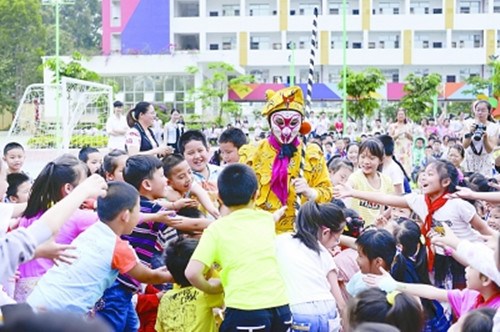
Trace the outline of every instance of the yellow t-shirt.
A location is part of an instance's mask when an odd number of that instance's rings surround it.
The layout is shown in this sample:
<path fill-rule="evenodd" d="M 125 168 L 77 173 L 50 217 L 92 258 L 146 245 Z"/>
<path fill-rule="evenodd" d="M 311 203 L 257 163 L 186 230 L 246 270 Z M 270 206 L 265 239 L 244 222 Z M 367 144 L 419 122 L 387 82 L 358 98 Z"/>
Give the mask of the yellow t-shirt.
<path fill-rule="evenodd" d="M 207 294 L 191 286 L 192 287 L 176 288 L 165 293 L 160 302 L 155 327 L 156 331 L 161 332 L 216 332 L 217 330 L 212 308 L 222 306 L 223 302 L 223 294 Z"/>
<path fill-rule="evenodd" d="M 197 247 L 191 258 L 200 262 L 210 268 L 215 262 L 221 267 L 220 276 L 225 295 L 224 301 L 226 306 L 234 309 L 253 310 L 271 308 L 288 304 L 285 286 L 277 263 L 275 245 L 275 225 L 271 214 L 265 211 L 252 209 L 242 209 L 233 212 L 215 221 L 204 231 Z"/>
<path fill-rule="evenodd" d="M 393 183 L 389 177 L 377 171 L 377 173 L 381 181 L 381 185 L 379 189 L 373 188 L 369 183 L 366 177 L 360 169 L 351 174 L 348 180 L 353 189 L 370 192 L 378 192 L 386 194 L 392 194 L 394 191 Z M 358 199 L 353 197 L 351 200 L 350 207 L 354 210 L 358 212 L 365 222 L 365 226 L 372 225 L 375 221 L 376 217 L 381 213 L 382 206 L 376 203 Z"/>
<path fill-rule="evenodd" d="M 259 194 L 256 200 L 256 206 L 261 209 L 268 211 L 272 213 L 282 207 L 281 202 L 271 189 L 272 167 L 276 156 L 278 152 L 266 139 L 259 142 L 257 146 L 249 145 L 243 147 L 239 150 L 240 158 L 240 162 L 248 165 L 253 168 L 257 176 L 259 187 Z M 330 179 L 324 155 L 317 144 L 310 144 L 306 146 L 305 155 L 304 176 L 310 188 L 314 189 L 317 193 L 316 202 L 321 203 L 325 203 L 330 202 L 333 195 L 333 188 Z M 276 224 L 276 233 L 292 232 L 294 230 L 295 212 L 297 196 L 294 187 L 289 185 L 288 189 L 287 208 L 283 216 Z M 292 179 L 299 177 L 302 143 L 299 144 L 298 150 L 290 160 L 288 167 L 288 181 L 290 185 Z M 301 198 L 301 205 L 308 200 L 303 195 Z"/>

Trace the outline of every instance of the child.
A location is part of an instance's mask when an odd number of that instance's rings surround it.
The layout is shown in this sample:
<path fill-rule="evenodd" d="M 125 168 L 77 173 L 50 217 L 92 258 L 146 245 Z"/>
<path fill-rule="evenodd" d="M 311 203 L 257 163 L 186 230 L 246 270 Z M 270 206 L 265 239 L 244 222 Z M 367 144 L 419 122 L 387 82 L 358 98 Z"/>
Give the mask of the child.
<path fill-rule="evenodd" d="M 358 166 L 358 162 L 359 150 L 360 147 L 358 143 L 354 142 L 352 142 L 347 146 L 346 153 L 346 159 L 350 161 L 354 166 L 354 170 L 357 170 Z"/>
<path fill-rule="evenodd" d="M 191 285 L 184 273 L 191 257 L 198 243 L 196 239 L 180 239 L 170 244 L 166 251 L 166 265 L 173 277 L 175 283 L 181 287 L 169 291 L 162 297 L 158 311 L 158 315 L 155 327 L 156 331 L 161 332 L 167 331 L 190 332 L 200 331 L 207 332 L 215 332 L 217 330 L 213 313 L 213 308 L 223 306 L 223 297 L 222 293 L 214 294 L 206 294 Z"/>
<path fill-rule="evenodd" d="M 12 203 L 26 203 L 29 197 L 31 189 L 31 182 L 30 177 L 23 173 L 12 173 L 7 176 L 7 181 L 9 185 L 6 195 L 7 195 L 7 200 Z"/>
<path fill-rule="evenodd" d="M 412 173 L 413 173 L 420 168 L 422 161 L 425 156 L 425 139 L 422 137 L 417 137 L 414 142 L 414 145 L 412 151 L 412 161 L 413 169 Z"/>
<path fill-rule="evenodd" d="M 441 144 L 443 143 L 438 139 L 436 139 L 432 144 L 432 151 L 433 149 L 432 155 L 435 159 L 439 159 L 442 157 L 443 153 Z"/>
<path fill-rule="evenodd" d="M 394 187 L 389 177 L 379 172 L 379 167 L 383 164 L 384 150 L 380 141 L 375 139 L 369 139 L 361 144 L 359 154 L 359 169 L 352 174 L 348 180 L 349 185 L 356 189 L 372 192 L 377 195 L 380 194 L 392 193 Z M 364 221 L 366 226 L 372 225 L 375 221 L 376 217 L 383 211 L 384 205 L 376 203 L 375 201 L 365 200 L 355 198 L 350 201 L 350 207 L 359 213 Z"/>
<path fill-rule="evenodd" d="M 165 197 L 172 202 L 170 208 L 173 210 L 179 210 L 186 207 L 192 207 L 197 205 L 195 201 L 190 196 L 194 195 L 202 205 L 206 211 L 212 215 L 215 219 L 219 217 L 219 212 L 211 200 L 209 194 L 202 188 L 201 184 L 197 182 L 193 182 L 192 172 L 190 167 L 186 160 L 181 155 L 173 154 L 163 158 L 163 171 L 167 181 L 168 186 Z"/>
<path fill-rule="evenodd" d="M 293 318 L 292 330 L 308 327 L 310 331 L 340 331 L 340 316 L 338 308 L 342 310 L 345 304 L 341 294 L 337 280 L 338 271 L 332 256 L 329 251 L 338 245 L 340 237 L 345 226 L 345 219 L 341 209 L 332 203 L 319 204 L 310 201 L 301 206 L 296 221 L 296 234 L 283 234 L 277 237 L 276 242 L 277 257 L 281 272 L 284 279 Z"/>
<path fill-rule="evenodd" d="M 325 159 L 327 163 L 334 157 L 334 154 L 333 143 L 329 141 L 328 141 L 324 143 L 324 145 Z"/>
<path fill-rule="evenodd" d="M 403 167 L 395 158 L 393 154 L 394 152 L 394 141 L 391 136 L 387 135 L 382 135 L 377 138 L 382 142 L 384 149 L 384 156 L 383 160 L 382 173 L 388 176 L 391 180 L 393 184 L 395 194 L 402 194 L 405 192 L 404 183 L 407 177 Z"/>
<path fill-rule="evenodd" d="M 225 164 L 235 163 L 239 162 L 240 157 L 238 152 L 241 147 L 247 143 L 247 138 L 243 131 L 238 128 L 233 127 L 227 129 L 223 131 L 219 138 L 219 142 L 220 152 L 222 159 Z"/>
<path fill-rule="evenodd" d="M 365 281 L 372 286 L 378 286 L 389 292 L 396 291 L 404 292 L 408 294 L 442 302 L 447 302 L 451 305 L 453 312 L 457 319 L 474 309 L 485 307 L 495 308 L 496 309 L 500 308 L 500 287 L 493 281 L 491 277 L 480 272 L 469 266 L 466 269 L 466 280 L 467 288 L 463 290 L 455 289 L 451 290 L 447 290 L 424 284 L 417 284 L 398 282 L 393 279 L 386 271 L 381 270 L 382 275 L 375 275 L 371 274 L 365 277 Z"/>
<path fill-rule="evenodd" d="M 19 227 L 27 227 L 33 224 L 53 205 L 69 194 L 80 183 L 87 178 L 87 166 L 70 154 L 65 154 L 46 165 L 35 180 L 32 187 L 32 192 L 28 200 L 27 207 L 19 223 Z M 32 261 L 24 264 L 19 267 L 20 276 L 16 286 L 15 295 L 16 302 L 24 302 L 33 289 L 40 277 L 48 271 L 54 264 L 53 260 L 43 259 L 36 259 Z M 56 242 L 62 244 L 70 244 L 75 237 L 97 221 L 98 217 L 94 211 L 78 209 L 74 212 L 55 237 Z"/>
<path fill-rule="evenodd" d="M 459 238 L 467 238 L 473 241 L 480 241 L 480 238 L 473 228 L 485 235 L 491 235 L 492 231 L 482 219 L 477 215 L 474 207 L 467 202 L 460 199 L 449 200 L 447 197 L 449 193 L 454 193 L 458 180 L 458 174 L 456 168 L 448 161 L 438 160 L 430 163 L 419 181 L 422 186 L 422 194 L 413 193 L 403 196 L 388 195 L 380 193 L 374 193 L 366 191 L 354 190 L 344 185 L 338 185 L 336 189 L 337 198 L 346 197 L 355 197 L 381 204 L 392 206 L 412 209 L 424 222 L 422 226 L 422 232 L 426 237 L 426 245 L 428 249 L 429 269 L 435 268 L 435 281 L 437 285 L 442 285 L 448 272 L 452 272 L 454 288 L 463 287 L 464 279 L 464 271 L 462 266 L 452 258 L 445 255 L 444 251 L 436 248 L 436 260 L 434 265 L 434 256 L 430 250 L 430 242 L 427 233 L 432 229 L 441 230 L 443 223 L 447 223 Z"/>
<path fill-rule="evenodd" d="M 373 273 L 374 274 L 379 274 L 379 268 L 389 271 L 396 252 L 396 243 L 394 238 L 387 230 L 383 229 L 370 228 L 364 231 L 356 240 L 358 255 L 357 261 L 360 271 L 355 274 L 346 285 L 347 292 L 352 296 L 356 296 L 360 292 L 368 287 L 362 280 L 363 274 Z"/>
<path fill-rule="evenodd" d="M 25 159 L 25 153 L 24 149 L 22 145 L 16 142 L 11 142 L 6 144 L 4 148 L 3 154 L 4 154 L 3 160 L 7 163 L 8 168 L 7 170 L 7 174 L 15 173 L 19 173 L 23 172 L 22 169 Z"/>
<path fill-rule="evenodd" d="M 494 206 L 490 209 L 488 218 L 487 220 L 488 226 L 497 231 L 500 231 L 500 205 L 495 205 L 497 206 Z"/>
<path fill-rule="evenodd" d="M 260 326 L 267 331 L 287 331 L 292 321 L 285 286 L 279 270 L 275 252 L 275 223 L 271 214 L 254 208 L 258 185 L 257 178 L 253 170 L 247 166 L 239 163 L 226 166 L 218 178 L 219 197 L 230 213 L 210 225 L 203 233 L 199 244 L 190 260 L 185 272 L 186 277 L 192 285 L 208 294 L 218 294 L 224 290 L 226 309 L 226 315 L 220 329 L 221 332 L 234 331 L 238 328 L 248 330 L 253 326 Z M 206 279 L 204 274 L 216 262 L 222 269 L 220 282 Z"/>
<path fill-rule="evenodd" d="M 41 310 L 58 311 L 62 310 L 78 313 L 83 315 L 89 312 L 103 293 L 114 281 L 119 273 L 127 274 L 137 280 L 147 283 L 160 283 L 170 281 L 172 276 L 165 269 L 152 270 L 138 262 L 135 252 L 120 236 L 124 234 L 130 234 L 139 220 L 139 195 L 136 189 L 124 182 L 110 182 L 108 186 L 107 195 L 103 198 L 98 198 L 97 212 L 101 222 L 97 222 L 78 236 L 72 243 L 76 248 L 75 254 L 77 258 L 70 264 L 62 264 L 51 269 L 42 277 L 27 301 L 32 307 Z"/>
<path fill-rule="evenodd" d="M 400 218 L 394 230 L 394 235 L 398 244 L 399 250 L 395 257 L 391 270 L 391 274 L 395 280 L 410 283 L 418 283 L 431 284 L 427 268 L 427 255 L 424 241 L 422 239 L 420 228 L 413 220 L 405 218 Z M 421 299 L 422 304 L 425 317 L 425 325 L 422 331 L 429 332 L 449 331 L 450 323 L 444 314 L 443 308 L 439 302 L 425 299 Z"/>
<path fill-rule="evenodd" d="M 345 183 L 354 170 L 354 165 L 348 160 L 342 159 L 338 156 L 331 159 L 328 163 L 328 168 L 330 176 L 330 179 L 334 188 L 337 184 L 341 183 Z"/>
<path fill-rule="evenodd" d="M 162 209 L 162 206 L 155 202 L 158 198 L 163 198 L 166 184 L 161 162 L 157 157 L 148 155 L 134 155 L 127 159 L 123 175 L 125 181 L 137 189 L 140 195 L 140 212 L 145 213 L 155 213 Z M 98 305 L 103 304 L 97 311 L 97 315 L 103 318 L 117 331 L 121 331 L 129 329 L 136 330 L 139 325 L 138 318 L 131 300 L 133 294 L 140 290 L 140 283 L 127 274 L 120 274 L 112 286 L 106 290 Z M 176 229 L 162 223 L 156 223 L 143 221 L 138 223 L 129 235 L 123 237 L 134 248 L 141 263 L 149 267 L 161 266 L 161 254 L 169 241 L 175 241 L 178 235 Z"/>
<path fill-rule="evenodd" d="M 447 158 L 457 169 L 457 170 L 459 177 L 459 183 L 464 181 L 464 176 L 462 172 L 462 162 L 464 161 L 465 155 L 465 151 L 462 145 L 460 144 L 451 145 L 448 151 Z"/>
<path fill-rule="evenodd" d="M 391 292 L 387 293 L 376 288 L 370 288 L 361 292 L 350 302 L 348 315 L 350 327 L 354 329 L 360 324 L 364 322 L 374 322 L 387 323 L 396 327 L 401 331 L 408 332 L 421 332 L 423 325 L 423 317 L 420 305 L 416 299 L 403 293 L 395 292 Z M 377 331 L 387 331 L 384 329 Z"/>
<path fill-rule="evenodd" d="M 334 155 L 338 155 L 343 158 L 345 158 L 346 157 L 345 144 L 344 140 L 340 137 L 336 139 L 335 144 L 335 151 Z"/>
<path fill-rule="evenodd" d="M 91 147 L 83 147 L 79 152 L 78 158 L 87 165 L 87 166 L 89 170 L 89 175 L 94 174 L 98 172 L 101 166 L 102 162 L 102 156 L 98 149 Z"/>
<path fill-rule="evenodd" d="M 126 160 L 128 159 L 128 155 L 124 150 L 114 149 L 104 156 L 103 163 L 100 171 L 102 176 L 104 177 L 106 181 L 124 181 L 123 176 L 123 170 L 125 166 Z"/>
<path fill-rule="evenodd" d="M 202 184 L 203 188 L 208 191 L 216 191 L 216 184 L 219 173 L 221 169 L 219 166 L 208 164 L 209 156 L 209 148 L 205 136 L 200 131 L 194 130 L 189 130 L 182 135 L 179 142 L 179 148 L 181 153 L 187 161 L 193 172 L 194 179 Z"/>

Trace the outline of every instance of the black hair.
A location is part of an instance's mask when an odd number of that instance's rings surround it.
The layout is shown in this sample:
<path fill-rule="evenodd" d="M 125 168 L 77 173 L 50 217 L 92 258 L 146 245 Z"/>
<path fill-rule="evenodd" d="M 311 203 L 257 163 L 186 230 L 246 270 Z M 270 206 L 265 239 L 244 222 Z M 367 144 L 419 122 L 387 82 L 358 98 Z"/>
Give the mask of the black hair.
<path fill-rule="evenodd" d="M 223 203 L 228 207 L 248 204 L 253 198 L 258 188 L 258 184 L 256 175 L 253 169 L 246 165 L 237 163 L 226 166 L 219 175 L 217 183 L 220 197 Z"/>
<path fill-rule="evenodd" d="M 329 160 L 327 164 L 328 166 L 328 170 L 335 173 L 344 167 L 349 169 L 351 172 L 354 171 L 354 167 L 353 163 L 349 160 L 345 159 L 343 159 L 339 156 L 334 156 Z"/>
<path fill-rule="evenodd" d="M 475 110 L 478 105 L 482 103 L 485 104 L 488 110 L 488 115 L 487 120 L 491 122 L 495 123 L 495 121 L 492 116 L 491 111 L 492 113 L 492 106 L 488 101 L 484 100 L 478 100 L 473 103 L 473 109 Z"/>
<path fill-rule="evenodd" d="M 168 178 L 171 176 L 172 169 L 181 163 L 185 160 L 183 156 L 179 154 L 172 154 L 165 156 L 162 160 L 162 162 L 164 175 Z"/>
<path fill-rule="evenodd" d="M 124 106 L 123 102 L 117 100 L 117 102 L 116 100 L 113 104 L 113 107 L 118 108 L 118 107 L 122 107 Z"/>
<path fill-rule="evenodd" d="M 360 216 L 358 212 L 354 210 L 349 208 L 345 208 L 343 211 L 346 219 L 346 225 L 343 231 L 343 234 L 349 236 L 356 238 L 362 233 L 365 222 Z"/>
<path fill-rule="evenodd" d="M 79 151 L 78 158 L 78 159 L 84 162 L 85 163 L 88 161 L 89 157 L 90 154 L 95 153 L 99 153 L 99 150 L 93 147 L 90 147 L 86 146 L 88 147 L 84 147 Z"/>
<path fill-rule="evenodd" d="M 139 198 L 139 194 L 136 188 L 127 183 L 119 181 L 112 181 L 108 183 L 107 194 L 103 197 L 98 197 L 97 202 L 97 213 L 101 221 L 106 222 L 112 222 L 122 211 L 127 210 L 132 211 L 137 205 Z"/>
<path fill-rule="evenodd" d="M 24 151 L 24 149 L 22 145 L 20 143 L 16 142 L 9 142 L 11 143 L 6 144 L 3 151 L 4 156 L 6 156 L 9 151 L 11 150 L 18 149 L 22 149 L 20 150 Z"/>
<path fill-rule="evenodd" d="M 465 157 L 465 151 L 464 147 L 460 144 L 455 144 L 449 148 L 449 150 L 453 149 L 457 150 L 457 151 L 460 155 L 462 158 L 463 160 Z"/>
<path fill-rule="evenodd" d="M 348 152 L 351 147 L 356 146 L 358 147 L 358 151 L 360 146 L 359 143 L 355 142 L 350 142 L 347 146 L 345 150 L 346 150 L 346 154 Z"/>
<path fill-rule="evenodd" d="M 342 231 L 345 225 L 345 218 L 341 208 L 332 203 L 319 204 L 313 201 L 309 201 L 302 205 L 297 215 L 295 223 L 296 231 L 293 237 L 299 239 L 305 246 L 319 254 L 320 250 L 319 241 L 318 237 L 323 227 L 329 228 L 332 232 L 337 233 Z"/>
<path fill-rule="evenodd" d="M 133 127 L 136 122 L 138 121 L 140 114 L 144 114 L 148 112 L 149 108 L 152 104 L 148 102 L 142 101 L 138 103 L 137 103 L 133 109 L 129 110 L 128 114 L 127 112 L 126 120 L 129 127 Z"/>
<path fill-rule="evenodd" d="M 182 155 L 183 153 L 184 155 L 185 147 L 189 142 L 194 141 L 200 141 L 208 151 L 209 147 L 205 136 L 201 131 L 197 130 L 189 130 L 185 132 L 184 132 L 179 139 L 178 145 L 178 149 Z"/>
<path fill-rule="evenodd" d="M 348 309 L 348 315 L 351 328 L 356 328 L 358 324 L 365 322 L 372 322 L 387 323 L 396 327 L 400 330 L 406 332 L 419 332 L 423 330 L 424 320 L 420 305 L 416 299 L 410 295 L 403 293 L 395 293 L 394 298 L 394 303 L 389 303 L 387 293 L 377 288 L 372 287 L 362 291 L 354 298 L 349 302 Z"/>
<path fill-rule="evenodd" d="M 366 139 L 360 146 L 359 151 L 360 156 L 365 150 L 368 150 L 370 154 L 375 156 L 379 158 L 381 162 L 382 160 L 383 162 L 384 152 L 384 148 L 380 140 L 379 140 L 375 138 L 368 138 L 370 139 Z"/>
<path fill-rule="evenodd" d="M 381 135 L 377 137 L 381 142 L 384 148 L 385 157 L 386 156 L 391 157 L 394 162 L 396 163 L 403 173 L 404 176 L 409 183 L 411 180 L 406 171 L 402 165 L 397 159 L 394 154 L 394 148 L 395 146 L 394 141 L 392 137 L 388 135 Z"/>
<path fill-rule="evenodd" d="M 229 128 L 223 131 L 220 136 L 219 139 L 219 144 L 224 143 L 231 143 L 238 149 L 242 146 L 246 144 L 247 144 L 247 138 L 245 134 L 241 129 L 234 127 L 233 128 Z"/>
<path fill-rule="evenodd" d="M 175 241 L 170 243 L 166 249 L 166 259 L 165 263 L 168 270 L 172 275 L 174 280 L 178 284 L 182 287 L 186 287 L 191 285 L 187 279 L 185 275 L 185 271 L 190 259 L 198 244 L 198 240 L 191 238 L 180 238 Z"/>
<path fill-rule="evenodd" d="M 359 325 L 352 331 L 355 332 L 399 332 L 401 331 L 397 328 L 391 325 L 385 323 L 367 322 Z"/>
<path fill-rule="evenodd" d="M 439 175 L 440 182 L 441 181 L 446 179 L 450 179 L 450 183 L 447 189 L 450 194 L 456 191 L 456 187 L 459 183 L 459 176 L 457 168 L 449 161 L 440 159 L 438 160 L 433 160 L 428 163 L 427 168 L 432 166 L 435 167 L 436 171 Z"/>
<path fill-rule="evenodd" d="M 382 258 L 387 268 L 391 267 L 394 257 L 396 253 L 396 242 L 393 236 L 387 230 L 383 229 L 374 229 L 372 228 L 365 231 L 360 235 L 356 241 L 356 244 L 361 251 L 365 254 L 370 262 L 377 258 Z"/>
<path fill-rule="evenodd" d="M 181 113 L 178 109 L 174 108 L 172 108 L 170 112 L 170 116 L 171 115 L 175 112 L 179 113 L 180 114 Z"/>
<path fill-rule="evenodd" d="M 6 194 L 7 198 L 11 197 L 12 196 L 17 197 L 17 195 L 18 189 L 20 185 L 26 182 L 30 182 L 30 177 L 23 173 L 13 173 L 7 175 L 8 188 Z"/>
<path fill-rule="evenodd" d="M 425 143 L 425 139 L 422 137 L 418 137 L 415 139 L 415 143 L 417 141 L 422 141 L 422 143 Z"/>
<path fill-rule="evenodd" d="M 117 162 L 118 158 L 124 155 L 129 155 L 123 150 L 118 149 L 114 149 L 104 156 L 102 165 L 101 166 L 100 174 L 105 178 L 106 178 L 106 174 L 113 174 L 118 166 Z"/>
<path fill-rule="evenodd" d="M 148 155 L 135 155 L 128 158 L 123 172 L 123 176 L 125 181 L 133 186 L 138 190 L 140 190 L 143 181 L 147 179 L 152 179 L 153 175 L 157 170 L 162 168 L 162 163 L 157 157 Z"/>
<path fill-rule="evenodd" d="M 474 310 L 467 313 L 463 321 L 462 327 L 462 331 L 473 332 L 493 331 L 494 322 L 493 322 L 495 314 L 497 309 L 488 307 L 484 307 L 479 309 Z"/>
<path fill-rule="evenodd" d="M 33 184 L 30 196 L 28 200 L 26 209 L 23 214 L 24 217 L 31 218 L 41 212 L 44 212 L 64 197 L 61 189 L 64 185 L 69 183 L 75 187 L 79 182 L 82 177 L 86 177 L 88 171 L 88 167 L 74 156 L 69 154 L 64 154 L 46 165 L 35 180 Z"/>

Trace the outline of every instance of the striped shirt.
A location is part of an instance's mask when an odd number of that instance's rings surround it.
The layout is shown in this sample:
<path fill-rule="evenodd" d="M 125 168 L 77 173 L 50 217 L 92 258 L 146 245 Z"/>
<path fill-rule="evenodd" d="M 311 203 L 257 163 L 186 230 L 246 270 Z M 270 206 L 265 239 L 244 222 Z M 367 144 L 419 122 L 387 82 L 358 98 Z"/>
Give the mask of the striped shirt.
<path fill-rule="evenodd" d="M 151 267 L 151 261 L 154 255 L 160 255 L 169 243 L 178 237 L 176 229 L 173 228 L 161 223 L 153 222 L 139 222 L 130 235 L 123 235 L 122 239 L 128 241 L 135 251 L 141 263 L 148 267 Z M 162 206 L 152 201 L 145 197 L 141 196 L 140 201 L 140 211 L 144 213 L 155 213 L 162 209 Z M 120 274 L 118 277 L 118 281 L 125 286 L 129 287 L 133 291 L 139 291 L 140 282 L 125 274 L 125 275 Z"/>

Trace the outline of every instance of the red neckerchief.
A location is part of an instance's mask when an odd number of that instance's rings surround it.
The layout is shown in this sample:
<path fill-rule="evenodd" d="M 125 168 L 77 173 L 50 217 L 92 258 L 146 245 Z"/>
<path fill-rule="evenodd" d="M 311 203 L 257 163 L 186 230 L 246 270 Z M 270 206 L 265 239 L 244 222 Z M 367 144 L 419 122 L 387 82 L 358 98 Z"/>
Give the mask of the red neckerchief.
<path fill-rule="evenodd" d="M 428 211 L 428 213 L 425 219 L 424 223 L 422 227 L 422 232 L 425 237 L 426 246 L 428 254 L 428 268 L 430 272 L 434 265 L 434 253 L 431 249 L 431 243 L 427 233 L 431 230 L 432 224 L 432 218 L 434 213 L 444 205 L 448 201 L 445 197 L 448 193 L 446 190 L 442 195 L 432 202 L 431 201 L 429 195 L 424 195 L 425 201 Z"/>
<path fill-rule="evenodd" d="M 473 309 L 475 309 L 483 307 L 488 307 L 489 304 L 500 296 L 500 292 L 497 292 L 486 300 L 484 298 L 480 293 L 476 299 L 476 303 L 474 305 Z"/>

